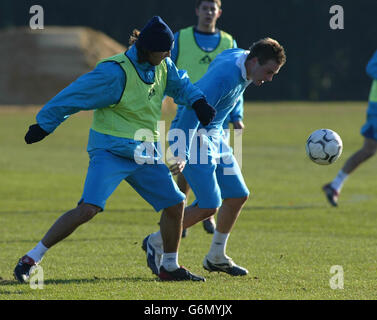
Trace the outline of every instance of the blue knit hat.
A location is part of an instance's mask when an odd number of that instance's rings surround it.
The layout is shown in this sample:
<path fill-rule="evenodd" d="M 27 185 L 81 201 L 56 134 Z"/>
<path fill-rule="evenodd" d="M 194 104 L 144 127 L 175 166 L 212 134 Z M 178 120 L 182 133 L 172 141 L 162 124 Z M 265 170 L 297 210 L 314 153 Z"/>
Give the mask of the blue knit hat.
<path fill-rule="evenodd" d="M 143 47 L 143 48 L 153 52 L 162 52 L 171 50 L 173 46 L 174 41 L 174 37 L 173 33 L 166 23 L 158 16 L 154 16 L 144 27 L 141 31 L 137 41 L 137 45 Z"/>

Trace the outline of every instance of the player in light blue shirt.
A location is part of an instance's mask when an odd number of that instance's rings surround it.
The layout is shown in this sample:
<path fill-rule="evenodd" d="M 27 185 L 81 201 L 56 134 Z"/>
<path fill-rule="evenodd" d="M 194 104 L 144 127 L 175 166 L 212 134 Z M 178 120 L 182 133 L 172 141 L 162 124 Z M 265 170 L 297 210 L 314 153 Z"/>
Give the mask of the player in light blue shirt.
<path fill-rule="evenodd" d="M 244 268 L 237 265 L 226 254 L 226 246 L 227 240 L 244 204 L 248 198 L 249 191 L 242 176 L 240 168 L 232 151 L 223 140 L 223 123 L 242 95 L 247 86 L 251 83 L 257 86 L 272 80 L 286 60 L 284 49 L 276 40 L 265 38 L 251 45 L 250 51 L 236 48 L 223 51 L 213 60 L 206 73 L 196 84 L 203 92 L 211 104 L 216 110 L 216 116 L 210 124 L 205 126 L 200 125 L 191 109 L 179 106 L 169 134 L 170 145 L 172 152 L 177 151 L 179 156 L 188 159 L 183 173 L 194 193 L 196 198 L 192 205 L 186 207 L 184 216 L 183 227 L 187 228 L 201 221 L 218 212 L 217 224 L 210 249 L 203 263 L 204 268 L 210 271 L 220 271 L 235 276 L 245 275 L 249 272 Z M 148 236 L 149 242 L 157 248 L 161 246 L 161 236 L 159 231 Z M 192 134 L 197 131 L 197 136 Z"/>
<path fill-rule="evenodd" d="M 172 59 L 179 69 L 186 69 L 193 83 L 203 76 L 212 60 L 225 49 L 237 48 L 236 40 L 229 34 L 224 31 L 217 28 L 216 26 L 218 19 L 222 16 L 221 0 L 197 0 L 195 6 L 195 11 L 197 18 L 197 24 L 180 30 L 174 34 L 175 45 L 172 51 Z M 243 118 L 243 98 L 241 97 L 236 105 L 224 122 L 223 129 L 229 129 L 229 124 L 232 123 L 234 129 L 244 129 Z M 185 193 L 186 197 L 189 197 L 190 187 L 182 174 L 177 174 L 177 184 L 181 191 Z M 215 227 L 215 220 L 213 215 L 210 218 L 203 221 L 203 227 L 209 233 L 214 233 Z M 226 140 L 229 140 L 229 130 L 225 130 Z M 187 231 L 185 228 L 182 237 L 186 236 Z"/>
<path fill-rule="evenodd" d="M 330 204 L 335 207 L 338 205 L 338 199 L 342 188 L 349 175 L 361 164 L 372 157 L 377 152 L 377 50 L 369 61 L 366 67 L 366 73 L 371 77 L 372 81 L 369 97 L 369 101 L 367 111 L 367 118 L 359 133 L 364 136 L 364 142 L 362 147 L 349 158 L 332 182 L 325 185 L 322 188 Z"/>

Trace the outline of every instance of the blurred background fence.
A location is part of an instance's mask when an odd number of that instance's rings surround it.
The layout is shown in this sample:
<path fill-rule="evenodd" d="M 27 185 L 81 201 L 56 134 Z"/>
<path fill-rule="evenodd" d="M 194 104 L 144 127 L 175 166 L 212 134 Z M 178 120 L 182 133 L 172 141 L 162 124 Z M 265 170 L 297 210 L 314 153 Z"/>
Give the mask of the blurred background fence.
<path fill-rule="evenodd" d="M 253 88 L 245 92 L 245 100 L 367 100 L 371 81 L 365 72 L 365 67 L 369 59 L 377 48 L 377 0 L 342 0 L 338 1 L 318 0 L 268 0 L 264 1 L 242 0 L 223 0 L 223 14 L 218 23 L 218 27 L 232 34 L 235 38 L 239 47 L 248 48 L 254 41 L 267 36 L 277 39 L 286 49 L 287 63 L 274 81 L 259 88 Z M 23 89 L 19 81 L 20 77 L 33 88 L 32 82 L 40 82 L 37 92 L 42 92 L 46 85 L 42 84 L 48 73 L 41 73 L 37 76 L 31 71 L 49 69 L 51 65 L 55 65 L 55 72 L 69 72 L 76 63 L 74 57 L 78 56 L 72 48 L 82 50 L 86 68 L 73 68 L 73 79 L 67 77 L 56 85 L 61 89 L 81 73 L 93 67 L 93 60 L 105 53 L 120 50 L 127 45 L 129 35 L 134 28 L 142 28 L 146 21 L 154 15 L 160 15 L 170 26 L 174 32 L 183 27 L 197 23 L 194 8 L 195 0 L 141 0 L 137 1 L 121 0 L 90 0 L 39 0 L 33 1 L 15 0 L 0 0 L 0 91 L 0 103 L 18 103 L 25 100 L 20 93 Z M 43 7 L 45 29 L 30 31 L 29 22 L 33 15 L 29 12 L 31 5 L 39 5 Z M 329 22 L 333 14 L 329 12 L 332 5 L 341 5 L 344 11 L 344 29 L 331 29 Z M 55 49 L 45 54 L 44 58 L 35 58 L 40 53 L 41 43 L 46 47 L 51 47 L 46 39 L 49 32 L 56 48 L 59 41 L 63 54 L 59 54 Z M 52 93 L 46 93 L 30 97 L 29 103 L 41 103 Z M 69 33 L 61 29 L 50 29 L 49 25 L 62 27 L 83 26 L 91 29 L 69 29 Z M 19 34 L 39 36 L 38 46 L 33 45 L 28 38 Z M 114 40 L 112 49 L 102 51 L 106 44 Z M 81 45 L 74 45 L 74 36 L 81 39 Z M 71 36 L 71 43 L 61 35 L 65 32 Z M 104 35 L 91 36 L 87 35 L 94 30 Z M 56 68 L 59 63 L 63 68 Z"/>

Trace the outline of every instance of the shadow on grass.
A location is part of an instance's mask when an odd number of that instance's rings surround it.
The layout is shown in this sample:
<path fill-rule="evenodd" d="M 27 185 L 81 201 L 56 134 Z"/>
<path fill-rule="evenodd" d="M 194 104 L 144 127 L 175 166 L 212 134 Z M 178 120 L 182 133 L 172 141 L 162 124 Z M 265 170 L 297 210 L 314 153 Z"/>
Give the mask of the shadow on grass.
<path fill-rule="evenodd" d="M 103 282 L 113 282 L 122 281 L 126 283 L 146 282 L 150 282 L 159 281 L 157 277 L 156 278 L 138 277 L 126 277 L 128 276 L 123 277 L 105 278 L 101 278 L 94 276 L 93 278 L 73 279 L 52 279 L 44 281 L 44 285 L 59 285 L 84 284 L 89 283 L 93 284 Z M 20 284 L 17 280 L 13 280 L 1 279 L 0 282 L 0 286 L 29 286 L 29 283 Z M 0 288 L 0 294 L 14 294 L 14 292 L 6 291 L 2 291 Z"/>
<path fill-rule="evenodd" d="M 243 207 L 243 210 L 306 210 L 322 208 L 324 208 L 329 207 L 325 204 L 311 204 L 295 205 L 291 204 L 293 205 L 282 205 L 262 206 L 247 206 Z"/>
<path fill-rule="evenodd" d="M 5 214 L 13 214 L 11 215 L 18 214 L 52 214 L 59 213 L 63 214 L 67 211 L 73 209 L 65 208 L 67 209 L 49 210 L 48 211 L 42 210 L 23 210 L 17 211 L 13 210 L 13 211 L 10 210 L 0 211 L 0 215 Z M 125 213 L 130 213 L 149 212 L 153 212 L 155 211 L 151 208 L 140 208 L 126 207 L 123 209 L 107 209 L 103 212 Z"/>
<path fill-rule="evenodd" d="M 103 278 L 95 277 L 88 279 L 52 279 L 44 281 L 45 286 L 46 285 L 53 284 L 51 285 L 70 284 L 79 284 L 92 283 L 109 282 L 113 282 L 122 281 L 126 283 L 129 282 L 152 282 L 157 280 L 157 278 L 135 277 L 129 277 L 125 276 L 125 277 Z"/>
<path fill-rule="evenodd" d="M 91 238 L 71 239 L 64 239 L 64 242 L 89 242 L 91 241 L 96 242 L 101 241 L 99 242 L 108 241 L 117 241 L 121 240 L 122 241 L 126 239 L 123 237 L 104 237 L 102 238 Z M 39 239 L 16 239 L 12 240 L 4 240 L 0 241 L 0 243 L 7 243 L 5 244 L 14 243 L 37 243 L 41 240 Z"/>

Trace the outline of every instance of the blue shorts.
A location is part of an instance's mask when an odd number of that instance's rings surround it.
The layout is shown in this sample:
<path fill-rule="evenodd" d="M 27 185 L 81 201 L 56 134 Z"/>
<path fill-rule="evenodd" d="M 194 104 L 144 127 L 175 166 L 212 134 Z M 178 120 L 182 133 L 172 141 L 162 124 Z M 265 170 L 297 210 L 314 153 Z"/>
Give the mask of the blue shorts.
<path fill-rule="evenodd" d="M 110 152 L 103 149 L 97 149 L 89 152 L 90 160 L 82 198 L 79 203 L 83 202 L 95 205 L 104 210 L 106 201 L 118 186 L 122 180 L 126 180 L 156 211 L 175 205 L 181 202 L 185 199 L 185 195 L 179 190 L 169 170 L 165 164 L 138 164 L 133 160 L 115 155 Z"/>
<path fill-rule="evenodd" d="M 222 199 L 233 198 L 241 198 L 249 195 L 249 191 L 244 180 L 238 164 L 234 156 L 231 152 L 223 152 L 218 159 L 211 151 L 208 157 L 208 163 L 200 163 L 198 160 L 197 163 L 190 163 L 190 160 L 186 165 L 183 173 L 196 198 L 193 205 L 197 204 L 199 208 L 216 208 L 221 207 Z"/>
<path fill-rule="evenodd" d="M 366 122 L 362 127 L 360 131 L 361 135 L 362 135 L 367 138 L 373 139 L 377 141 L 377 115 L 373 114 L 367 114 L 367 118 Z"/>

